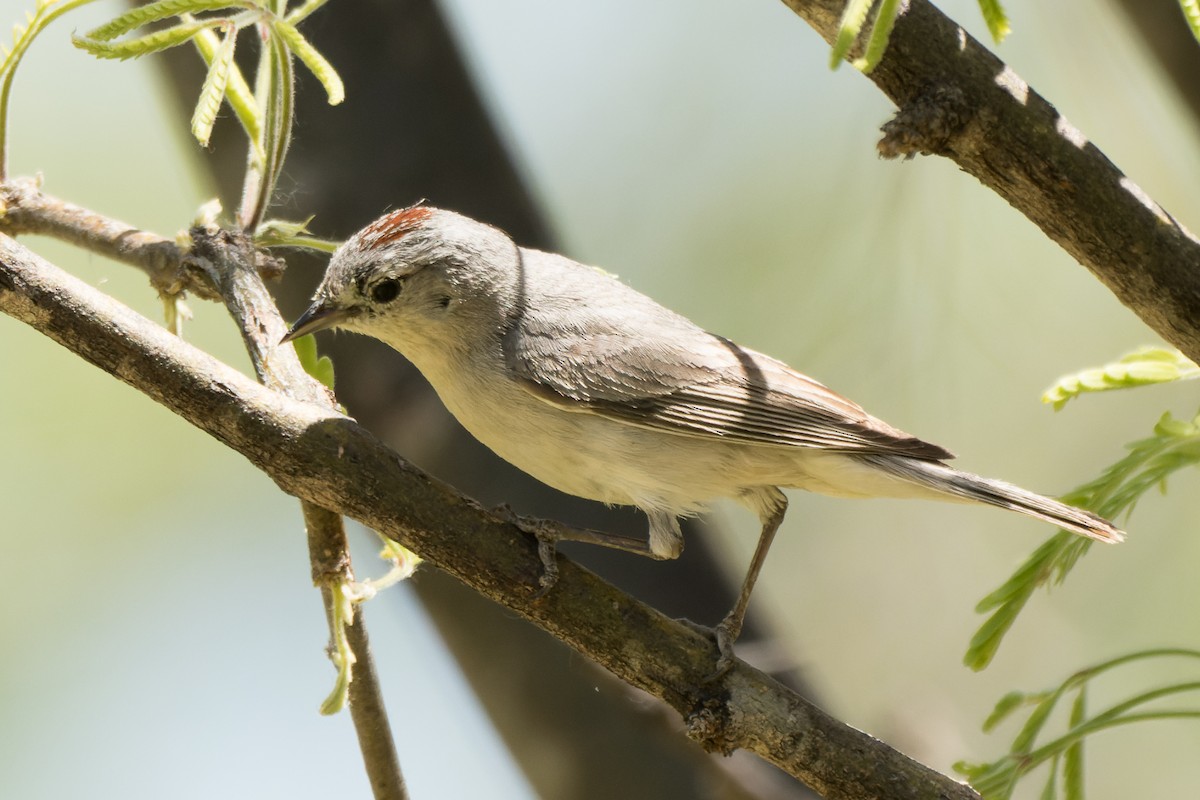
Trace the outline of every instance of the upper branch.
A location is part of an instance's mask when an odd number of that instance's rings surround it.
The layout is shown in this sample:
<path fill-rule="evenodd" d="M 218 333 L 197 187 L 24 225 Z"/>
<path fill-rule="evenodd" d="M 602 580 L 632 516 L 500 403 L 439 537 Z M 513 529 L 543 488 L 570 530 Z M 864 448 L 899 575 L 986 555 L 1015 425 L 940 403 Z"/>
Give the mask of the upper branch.
<path fill-rule="evenodd" d="M 300 402 L 270 390 L 170 334 L 132 310 L 52 266 L 8 237 L 0 234 L 0 310 L 22 320 L 141 391 L 242 454 L 288 492 L 317 505 L 354 518 L 421 554 L 425 559 L 543 628 L 629 683 L 660 698 L 684 715 L 691 736 L 710 749 L 749 748 L 830 798 L 977 798 L 973 790 L 913 761 L 883 743 L 832 718 L 764 674 L 740 661 L 719 685 L 704 685 L 714 657 L 713 643 L 564 559 L 558 586 L 541 600 L 532 600 L 540 565 L 535 543 L 520 530 L 415 469 L 355 422 L 324 406 Z"/>
<path fill-rule="evenodd" d="M 1200 242 L 1109 161 L 1102 152 L 999 59 L 926 0 L 912 0 L 897 21 L 883 60 L 868 76 L 900 109 L 886 128 L 880 151 L 887 155 L 912 155 L 918 152 L 944 155 L 1004 198 L 1093 273 L 1153 330 L 1200 363 Z M 836 35 L 844 0 L 783 0 L 831 43 Z"/>

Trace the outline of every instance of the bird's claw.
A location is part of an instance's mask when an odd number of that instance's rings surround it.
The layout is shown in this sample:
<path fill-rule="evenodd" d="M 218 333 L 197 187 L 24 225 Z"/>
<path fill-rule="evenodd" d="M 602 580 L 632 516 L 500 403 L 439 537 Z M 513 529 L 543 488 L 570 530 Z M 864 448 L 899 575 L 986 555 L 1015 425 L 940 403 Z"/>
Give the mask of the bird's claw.
<path fill-rule="evenodd" d="M 509 504 L 504 503 L 493 508 L 491 513 L 503 521 L 515 525 L 523 530 L 522 519 L 513 509 Z"/>
<path fill-rule="evenodd" d="M 538 554 L 542 564 L 543 570 L 538 580 L 539 588 L 534 592 L 533 599 L 538 600 L 545 596 L 559 580 L 559 570 L 557 562 L 557 540 L 546 535 L 542 532 L 534 532 L 538 545 Z"/>
<path fill-rule="evenodd" d="M 553 526 L 544 520 L 521 517 L 508 504 L 503 504 L 493 509 L 493 513 L 502 520 L 515 526 L 536 539 L 538 554 L 543 569 L 538 578 L 538 587 L 533 591 L 532 600 L 539 600 L 552 589 L 559 579 L 559 570 L 556 557 L 558 537 L 553 533 Z"/>
<path fill-rule="evenodd" d="M 703 678 L 703 683 L 710 684 L 719 680 L 727 674 L 734 665 L 735 657 L 733 646 L 739 632 L 732 631 L 732 626 L 728 617 L 714 627 L 702 625 L 686 618 L 679 618 L 680 623 L 706 637 L 715 641 L 719 653 L 715 670 Z"/>
<path fill-rule="evenodd" d="M 712 630 L 720 653 L 714 673 L 710 674 L 705 680 L 706 684 L 714 682 L 726 675 L 732 667 L 735 659 L 733 645 L 740 631 L 733 631 L 728 616 Z"/>

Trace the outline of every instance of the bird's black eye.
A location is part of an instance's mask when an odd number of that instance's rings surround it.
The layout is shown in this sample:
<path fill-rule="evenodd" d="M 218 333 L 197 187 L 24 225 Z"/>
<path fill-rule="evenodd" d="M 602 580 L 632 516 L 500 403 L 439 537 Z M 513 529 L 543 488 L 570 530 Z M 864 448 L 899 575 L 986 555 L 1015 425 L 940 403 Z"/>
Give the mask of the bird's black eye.
<path fill-rule="evenodd" d="M 375 302 L 385 304 L 395 300 L 399 295 L 401 291 L 401 284 L 399 280 L 392 278 L 385 278 L 372 286 L 369 291 L 371 297 Z"/>

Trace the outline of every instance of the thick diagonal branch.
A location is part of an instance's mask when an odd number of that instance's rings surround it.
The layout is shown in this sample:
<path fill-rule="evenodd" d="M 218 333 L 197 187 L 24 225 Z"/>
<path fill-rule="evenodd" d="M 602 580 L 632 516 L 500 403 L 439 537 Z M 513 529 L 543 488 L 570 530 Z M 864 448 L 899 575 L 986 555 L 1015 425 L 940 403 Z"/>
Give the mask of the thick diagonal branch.
<path fill-rule="evenodd" d="M 130 384 L 248 458 L 287 492 L 326 509 L 350 516 L 422 555 L 425 559 L 548 631 L 629 683 L 664 700 L 686 718 L 691 736 L 710 749 L 749 748 L 830 798 L 976 798 L 973 791 L 831 717 L 757 670 L 739 661 L 721 684 L 704 686 L 714 656 L 714 644 L 695 631 L 668 618 L 565 560 L 557 588 L 538 602 L 531 599 L 540 566 L 535 543 L 517 529 L 407 464 L 367 431 L 329 408 L 288 398 L 265 387 L 184 342 L 109 297 L 57 269 L 6 236 L 0 235 L 0 310 L 30 324 L 90 362 Z"/>
<path fill-rule="evenodd" d="M 1110 162 L 1100 150 L 999 59 L 926 0 L 912 0 L 898 20 L 882 62 L 868 76 L 898 107 L 897 117 L 886 130 L 881 149 L 886 155 L 911 155 L 920 152 L 944 155 L 1008 201 L 1096 276 L 1151 328 L 1194 360 L 1200 361 L 1200 243 Z M 834 40 L 845 0 L 783 0 L 829 42 Z"/>

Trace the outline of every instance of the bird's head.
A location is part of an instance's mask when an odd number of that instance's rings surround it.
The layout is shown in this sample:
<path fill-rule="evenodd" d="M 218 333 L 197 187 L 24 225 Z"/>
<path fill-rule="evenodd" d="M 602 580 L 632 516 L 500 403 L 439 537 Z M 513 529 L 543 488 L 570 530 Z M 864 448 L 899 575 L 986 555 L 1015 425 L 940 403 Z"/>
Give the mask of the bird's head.
<path fill-rule="evenodd" d="M 388 213 L 353 235 L 334 253 L 311 304 L 283 338 L 283 343 L 323 329 L 340 328 L 376 337 L 409 356 L 411 349 L 428 342 L 458 342 L 481 326 L 495 328 L 502 322 L 514 300 L 521 252 L 503 231 L 449 211 L 418 205 Z"/>

